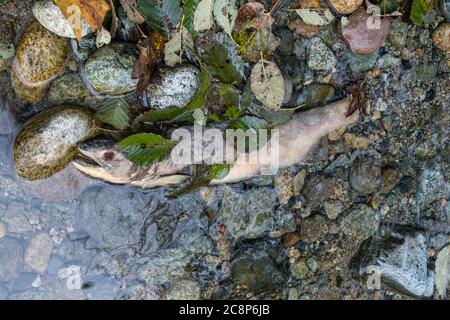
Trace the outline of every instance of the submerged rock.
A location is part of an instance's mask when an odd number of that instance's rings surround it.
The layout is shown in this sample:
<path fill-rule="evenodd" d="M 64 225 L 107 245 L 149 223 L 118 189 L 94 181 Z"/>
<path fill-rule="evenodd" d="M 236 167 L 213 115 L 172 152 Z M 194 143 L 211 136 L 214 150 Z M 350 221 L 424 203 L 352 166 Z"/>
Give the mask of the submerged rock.
<path fill-rule="evenodd" d="M 303 105 L 307 108 L 316 107 L 324 104 L 330 101 L 335 94 L 335 89 L 332 85 L 312 84 L 302 90 L 296 102 L 297 105 Z"/>
<path fill-rule="evenodd" d="M 449 22 L 450 24 L 450 0 L 441 0 L 441 8 L 444 15 L 448 23 Z"/>
<path fill-rule="evenodd" d="M 46 271 L 51 252 L 53 247 L 53 243 L 49 235 L 45 233 L 40 233 L 31 240 L 29 245 L 25 253 L 25 261 L 27 265 L 37 272 L 42 273 Z"/>
<path fill-rule="evenodd" d="M 181 66 L 174 69 L 165 69 L 161 71 L 162 75 L 161 74 L 162 79 L 161 83 L 155 83 L 150 85 L 147 90 L 150 107 L 162 109 L 170 107 L 176 107 L 180 108 L 186 106 L 195 96 L 199 88 L 199 70 L 193 66 Z"/>
<path fill-rule="evenodd" d="M 89 91 L 81 78 L 79 74 L 66 74 L 61 77 L 53 82 L 49 89 L 47 97 L 48 101 L 54 105 L 72 104 L 79 105 L 89 106 L 94 108 L 98 106 L 103 100 L 99 100 L 94 97 Z"/>
<path fill-rule="evenodd" d="M 374 28 L 369 20 L 374 18 L 368 14 L 365 9 L 360 9 L 352 14 L 349 18 L 349 24 L 341 26 L 342 35 L 348 44 L 353 53 L 363 55 L 367 55 L 372 53 L 379 49 L 383 45 L 385 40 L 389 33 L 390 30 L 391 18 L 384 18 L 379 20 L 380 26 Z"/>
<path fill-rule="evenodd" d="M 376 192 L 379 188 L 381 184 L 381 165 L 376 161 L 372 159 L 359 159 L 354 162 L 350 175 L 350 182 L 354 190 L 360 193 L 364 194 L 368 194 Z"/>
<path fill-rule="evenodd" d="M 35 17 L 45 28 L 61 37 L 74 38 L 76 37 L 69 23 L 58 6 L 54 4 L 53 0 L 41 0 L 34 3 L 32 10 Z M 81 36 L 83 37 L 87 35 L 91 32 L 89 26 L 83 18 L 82 23 L 82 31 Z"/>
<path fill-rule="evenodd" d="M 19 42 L 13 64 L 11 75 L 11 82 L 16 93 L 21 97 L 31 102 L 39 100 L 45 93 L 48 87 L 48 84 L 62 72 L 69 50 L 69 45 L 67 39 L 62 38 L 49 31 L 36 21 L 24 32 Z"/>
<path fill-rule="evenodd" d="M 439 49 L 447 53 L 450 53 L 450 23 L 443 23 L 434 31 L 432 36 L 433 42 Z"/>
<path fill-rule="evenodd" d="M 381 277 L 381 282 L 385 283 L 397 290 L 414 296 L 423 298 L 432 296 L 434 284 L 434 273 L 427 268 L 427 248 L 425 235 L 420 232 L 411 230 L 404 230 L 402 231 L 394 232 L 379 239 L 371 238 L 362 244 L 356 256 L 352 259 L 351 266 L 358 275 L 366 275 L 370 277 L 369 280 L 377 276 Z"/>
<path fill-rule="evenodd" d="M 80 107 L 73 107 L 61 106 L 39 114 L 28 122 L 16 137 L 14 145 L 14 160 L 17 174 L 21 177 L 30 180 L 44 179 L 65 168 L 77 153 L 77 144 L 95 135 L 96 129 L 93 117 L 89 111 Z"/>
<path fill-rule="evenodd" d="M 0 281 L 10 281 L 18 276 L 22 268 L 23 260 L 23 248 L 21 244 L 18 240 L 10 238 L 4 238 L 0 240 Z"/>
<path fill-rule="evenodd" d="M 321 39 L 315 36 L 311 41 L 308 58 L 308 67 L 313 70 L 325 71 L 329 71 L 335 67 L 337 62 L 336 58 L 333 53 Z"/>
<path fill-rule="evenodd" d="M 85 70 L 88 80 L 99 93 L 107 94 L 118 95 L 130 92 L 137 89 L 136 88 L 138 81 L 137 79 L 132 79 L 132 71 L 137 55 L 137 47 L 134 45 L 126 43 L 113 43 L 96 51 L 88 60 L 85 66 Z"/>

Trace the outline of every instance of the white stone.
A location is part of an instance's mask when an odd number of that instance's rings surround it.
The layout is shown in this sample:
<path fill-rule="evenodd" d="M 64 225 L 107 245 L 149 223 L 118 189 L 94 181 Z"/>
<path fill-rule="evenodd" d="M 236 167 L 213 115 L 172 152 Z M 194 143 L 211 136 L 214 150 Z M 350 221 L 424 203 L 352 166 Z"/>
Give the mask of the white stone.
<path fill-rule="evenodd" d="M 31 240 L 29 245 L 25 253 L 25 261 L 27 265 L 37 272 L 42 273 L 46 271 L 51 252 L 53 247 L 53 243 L 48 234 L 44 233 L 40 233 Z"/>

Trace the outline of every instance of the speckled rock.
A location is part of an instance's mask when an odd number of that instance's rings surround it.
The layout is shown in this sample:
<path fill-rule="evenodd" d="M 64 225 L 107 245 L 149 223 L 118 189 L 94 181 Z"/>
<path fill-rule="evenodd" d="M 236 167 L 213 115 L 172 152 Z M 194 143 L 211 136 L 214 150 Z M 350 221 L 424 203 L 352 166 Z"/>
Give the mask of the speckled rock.
<path fill-rule="evenodd" d="M 38 273 L 42 273 L 46 271 L 51 252 L 53 247 L 53 243 L 49 235 L 45 233 L 40 233 L 31 240 L 29 245 L 25 253 L 25 263 Z"/>
<path fill-rule="evenodd" d="M 190 280 L 180 280 L 175 283 L 168 291 L 166 295 L 166 300 L 199 300 L 201 296 L 200 297 L 201 292 L 199 284 L 197 282 Z"/>
<path fill-rule="evenodd" d="M 29 180 L 33 180 L 44 179 L 61 170 L 67 166 L 77 153 L 76 146 L 82 141 L 95 135 L 96 129 L 94 121 L 90 112 L 83 108 L 75 107 L 61 106 L 39 114 L 28 122 L 17 136 L 14 145 L 14 158 L 16 171 L 19 176 Z"/>
<path fill-rule="evenodd" d="M 217 227 L 224 226 L 227 233 L 236 238 L 243 238 L 252 239 L 260 236 L 265 232 L 273 231 L 273 218 L 276 202 L 276 192 L 272 189 L 263 187 L 243 193 L 239 193 L 226 186 L 223 191 L 222 206 L 218 213 L 211 231 L 215 235 Z"/>
<path fill-rule="evenodd" d="M 340 222 L 340 228 L 344 234 L 355 239 L 357 241 L 363 241 L 374 235 L 377 231 L 380 225 L 381 219 L 380 214 L 374 210 L 370 207 L 365 205 L 359 205 L 350 210 L 350 211 Z"/>
<path fill-rule="evenodd" d="M 61 37 L 75 38 L 75 35 L 70 25 L 57 5 L 54 4 L 53 0 L 42 0 L 36 1 L 33 6 L 32 11 L 35 17 L 45 28 Z M 88 25 L 84 19 L 82 21 L 82 37 L 88 35 L 91 31 Z"/>
<path fill-rule="evenodd" d="M 9 42 L 0 40 L 0 71 L 2 71 L 6 69 L 8 64 L 9 59 L 11 59 L 15 54 L 15 49 L 14 44 Z"/>
<path fill-rule="evenodd" d="M 274 184 L 275 189 L 277 193 L 278 198 L 281 204 L 287 204 L 294 194 L 294 187 L 293 178 L 287 170 L 283 170 L 275 179 Z"/>
<path fill-rule="evenodd" d="M 68 40 L 60 37 L 49 31 L 37 22 L 33 22 L 29 28 L 23 34 L 18 44 L 11 74 L 11 79 L 13 87 L 16 93 L 23 98 L 31 102 L 39 100 L 45 93 L 49 83 L 54 79 L 62 72 L 69 50 Z"/>
<path fill-rule="evenodd" d="M 0 239 L 0 281 L 9 281 L 13 278 L 17 277 L 20 272 L 22 268 L 23 258 L 23 248 L 21 244 L 18 240 L 11 238 L 6 238 Z"/>
<path fill-rule="evenodd" d="M 380 164 L 376 161 L 372 159 L 359 159 L 354 162 L 351 170 L 350 177 L 350 182 L 353 189 L 360 193 L 364 194 L 368 194 L 376 192 L 379 188 L 381 184 L 381 168 Z"/>
<path fill-rule="evenodd" d="M 307 63 L 309 68 L 313 70 L 325 71 L 329 71 L 336 66 L 336 58 L 333 53 L 331 49 L 327 47 L 327 46 L 320 38 L 316 37 L 311 39 L 310 47 L 309 52 L 308 59 Z"/>
<path fill-rule="evenodd" d="M 337 13 L 342 14 L 348 14 L 352 13 L 358 9 L 362 4 L 365 0 L 327 0 L 330 5 Z"/>
<path fill-rule="evenodd" d="M 155 108 L 162 109 L 170 107 L 183 107 L 189 103 L 193 99 L 199 88 L 199 73 L 198 69 L 192 66 L 185 66 L 181 66 L 174 69 L 166 69 L 162 70 L 162 82 L 157 84 L 151 84 L 147 90 L 150 107 Z"/>
<path fill-rule="evenodd" d="M 391 27 L 391 29 L 389 35 L 389 39 L 392 44 L 398 49 L 403 49 L 406 45 L 408 29 L 408 24 L 404 22 L 403 23 L 400 19 L 396 19 L 392 22 Z"/>
<path fill-rule="evenodd" d="M 390 31 L 391 20 L 389 17 L 381 19 L 379 28 L 373 28 L 369 20 L 371 17 L 364 9 L 360 9 L 352 14 L 349 18 L 349 24 L 341 26 L 342 35 L 348 44 L 353 53 L 363 55 L 368 55 L 378 50 L 382 46 Z"/>
<path fill-rule="evenodd" d="M 104 101 L 103 100 L 97 99 L 89 91 L 78 73 L 74 73 L 72 74 L 66 74 L 54 81 L 51 85 L 48 91 L 47 98 L 50 103 L 54 105 L 72 104 L 79 105 L 87 106 L 95 108 Z"/>
<path fill-rule="evenodd" d="M 450 53 L 450 23 L 443 23 L 434 31 L 432 36 L 433 42 L 439 49 L 445 52 Z"/>
<path fill-rule="evenodd" d="M 88 60 L 85 66 L 85 70 L 88 80 L 99 93 L 117 95 L 127 93 L 136 90 L 138 80 L 132 78 L 132 71 L 137 55 L 137 48 L 135 45 L 124 43 L 114 43 L 97 50 Z"/>

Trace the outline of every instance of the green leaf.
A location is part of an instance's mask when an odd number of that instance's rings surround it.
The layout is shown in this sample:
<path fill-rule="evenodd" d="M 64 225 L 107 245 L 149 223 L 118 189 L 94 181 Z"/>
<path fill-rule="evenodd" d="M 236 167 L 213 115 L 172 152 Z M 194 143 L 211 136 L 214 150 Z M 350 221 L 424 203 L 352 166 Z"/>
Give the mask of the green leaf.
<path fill-rule="evenodd" d="M 116 129 L 122 131 L 129 127 L 129 116 L 128 105 L 125 100 L 120 98 L 121 99 L 114 99 L 106 101 L 98 111 L 96 112 L 95 117 L 104 123 L 110 125 Z"/>
<path fill-rule="evenodd" d="M 206 171 L 205 178 L 209 180 L 218 179 L 222 179 L 226 177 L 228 175 L 230 167 L 228 164 L 217 164 L 212 166 Z"/>
<path fill-rule="evenodd" d="M 137 165 L 146 166 L 163 159 L 167 157 L 177 142 L 162 137 L 162 136 L 151 133 L 140 133 L 126 138 L 118 143 L 117 146 L 121 151 L 125 153 L 128 159 Z"/>
<path fill-rule="evenodd" d="M 153 123 L 172 120 L 180 116 L 184 111 L 183 109 L 175 107 L 170 107 L 172 108 L 158 109 L 150 110 L 144 113 L 142 117 L 142 121 L 145 123 Z"/>
<path fill-rule="evenodd" d="M 245 131 L 249 129 L 259 130 L 260 129 L 264 129 L 268 128 L 268 122 L 263 119 L 251 116 L 245 116 L 240 118 L 233 122 L 230 126 L 230 128 L 235 129 L 241 129 Z"/>
<path fill-rule="evenodd" d="M 216 21 L 217 25 L 219 25 L 232 39 L 232 33 L 235 22 L 238 12 L 236 5 L 236 0 L 216 0 L 214 4 L 214 10 L 213 8 L 214 17 Z"/>
<path fill-rule="evenodd" d="M 205 103 L 205 97 L 210 88 L 212 84 L 212 77 L 210 73 L 204 68 L 202 68 L 200 73 L 199 82 L 200 83 L 198 92 L 197 93 L 193 99 L 185 108 L 185 109 L 190 110 L 204 107 Z"/>
<path fill-rule="evenodd" d="M 203 61 L 206 67 L 213 77 L 223 83 L 240 83 L 244 76 L 244 63 L 237 53 L 237 48 L 227 34 L 217 34 L 214 40 L 209 43 L 207 48 L 201 48 L 205 51 L 201 58 Z"/>
<path fill-rule="evenodd" d="M 181 17 L 181 13 L 180 0 L 139 0 L 139 9 L 140 13 L 144 16 L 147 22 L 151 27 L 157 31 L 162 33 L 166 36 L 170 35 L 170 30 L 175 28 L 179 22 Z"/>
<path fill-rule="evenodd" d="M 421 26 L 423 25 L 423 16 L 426 16 L 428 13 L 430 8 L 429 7 L 428 3 L 424 0 L 413 0 L 413 4 L 412 4 L 410 17 L 411 19 L 416 25 Z"/>
<path fill-rule="evenodd" d="M 194 29 L 193 21 L 194 13 L 200 1 L 201 0 L 183 0 L 183 11 L 184 19 L 183 23 L 184 25 L 189 31 L 194 38 L 197 36 L 197 32 Z"/>

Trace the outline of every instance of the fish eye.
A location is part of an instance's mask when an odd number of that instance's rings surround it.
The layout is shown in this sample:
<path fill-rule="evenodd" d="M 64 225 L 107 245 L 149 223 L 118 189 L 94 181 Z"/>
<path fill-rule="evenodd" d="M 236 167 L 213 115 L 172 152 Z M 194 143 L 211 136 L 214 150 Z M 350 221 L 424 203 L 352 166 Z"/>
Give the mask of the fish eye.
<path fill-rule="evenodd" d="M 103 155 L 104 160 L 109 161 L 110 161 L 114 160 L 115 156 L 114 152 L 110 151 L 106 152 Z"/>

